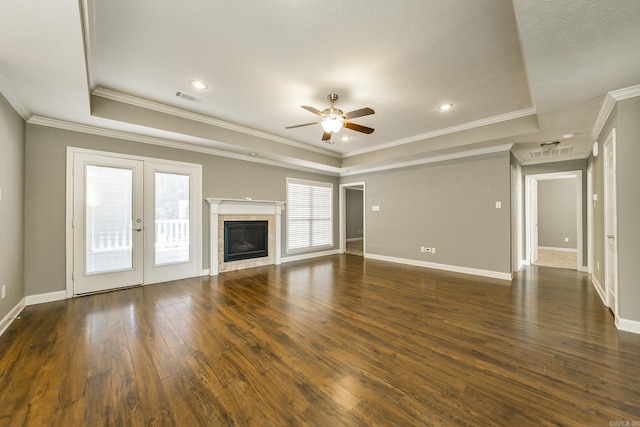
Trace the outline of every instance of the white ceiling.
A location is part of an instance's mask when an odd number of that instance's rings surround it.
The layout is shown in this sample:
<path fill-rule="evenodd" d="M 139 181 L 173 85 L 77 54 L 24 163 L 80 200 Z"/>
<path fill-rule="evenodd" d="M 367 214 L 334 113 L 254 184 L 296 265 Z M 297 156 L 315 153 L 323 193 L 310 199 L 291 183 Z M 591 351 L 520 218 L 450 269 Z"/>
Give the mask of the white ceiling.
<path fill-rule="evenodd" d="M 589 136 L 606 93 L 640 83 L 640 2 L 633 0 L 544 1 L 522 0 L 342 1 L 265 0 L 258 2 L 231 0 L 122 0 L 118 1 L 72 0 L 4 0 L 0 5 L 0 90 L 29 122 L 99 133 L 104 132 L 149 142 L 168 141 L 268 163 L 285 164 L 339 174 L 352 173 L 464 151 L 500 149 L 511 144 L 521 163 L 533 162 L 528 153 L 550 139 L 574 146 L 570 158 L 587 156 L 592 142 Z M 286 130 L 286 126 L 315 121 L 317 116 L 299 107 L 306 104 L 321 110 L 328 107 L 327 94 L 338 93 L 337 107 L 345 111 L 371 106 L 377 114 L 352 120 L 376 129 L 370 136 L 345 129 L 333 137 L 333 146 L 321 141 L 322 129 L 318 125 Z M 209 88 L 201 92 L 188 85 L 193 78 L 207 81 Z M 197 104 L 174 96 L 177 90 L 202 98 Z M 453 102 L 454 110 L 442 114 L 436 107 L 443 102 Z M 569 132 L 578 135 L 563 142 L 562 136 Z"/>

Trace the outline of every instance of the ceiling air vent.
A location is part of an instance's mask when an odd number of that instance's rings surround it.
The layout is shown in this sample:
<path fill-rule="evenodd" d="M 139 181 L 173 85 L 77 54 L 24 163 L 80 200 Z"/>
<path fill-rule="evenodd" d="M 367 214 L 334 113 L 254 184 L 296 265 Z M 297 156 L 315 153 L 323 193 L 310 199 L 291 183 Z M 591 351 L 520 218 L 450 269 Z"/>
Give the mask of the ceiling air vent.
<path fill-rule="evenodd" d="M 563 147 L 531 151 L 530 155 L 532 159 L 541 159 L 550 158 L 567 155 L 572 152 L 573 146 L 565 146 Z"/>
<path fill-rule="evenodd" d="M 191 102 L 201 102 L 203 98 L 199 98 L 193 95 L 180 91 L 176 91 L 176 92 L 175 96 Z"/>

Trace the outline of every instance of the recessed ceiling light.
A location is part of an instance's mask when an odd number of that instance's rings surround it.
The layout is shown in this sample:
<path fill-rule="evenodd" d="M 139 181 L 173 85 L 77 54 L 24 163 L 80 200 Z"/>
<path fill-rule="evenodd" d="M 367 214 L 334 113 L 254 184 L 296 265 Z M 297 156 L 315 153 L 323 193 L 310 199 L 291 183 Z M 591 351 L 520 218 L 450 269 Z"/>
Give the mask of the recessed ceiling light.
<path fill-rule="evenodd" d="M 204 90 L 208 88 L 208 85 L 204 82 L 200 80 L 191 80 L 190 83 L 190 85 L 196 89 L 200 90 Z"/>
<path fill-rule="evenodd" d="M 255 152 L 250 152 L 250 154 L 249 152 L 250 156 L 257 156 L 257 153 Z"/>
<path fill-rule="evenodd" d="M 569 139 L 575 137 L 575 134 L 573 133 L 568 133 L 563 135 L 563 139 Z"/>
<path fill-rule="evenodd" d="M 442 112 L 448 111 L 452 109 L 453 108 L 453 104 L 451 103 L 445 103 L 438 106 L 438 110 Z"/>
<path fill-rule="evenodd" d="M 342 142 L 343 141 L 345 142 L 349 140 L 349 137 L 347 136 L 343 136 L 342 138 Z"/>

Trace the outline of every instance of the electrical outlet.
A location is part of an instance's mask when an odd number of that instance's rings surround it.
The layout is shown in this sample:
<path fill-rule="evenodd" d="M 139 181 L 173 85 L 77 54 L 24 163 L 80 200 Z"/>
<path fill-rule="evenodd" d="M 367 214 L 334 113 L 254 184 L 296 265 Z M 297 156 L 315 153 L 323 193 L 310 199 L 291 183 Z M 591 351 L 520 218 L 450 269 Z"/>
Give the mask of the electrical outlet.
<path fill-rule="evenodd" d="M 3 300 L 6 296 L 6 285 L 2 285 L 1 292 L 1 296 Z"/>
<path fill-rule="evenodd" d="M 569 242 L 569 237 L 565 237 L 564 240 L 564 242 Z"/>
<path fill-rule="evenodd" d="M 432 248 L 431 249 L 431 253 L 435 254 L 436 252 L 436 248 L 434 247 Z"/>

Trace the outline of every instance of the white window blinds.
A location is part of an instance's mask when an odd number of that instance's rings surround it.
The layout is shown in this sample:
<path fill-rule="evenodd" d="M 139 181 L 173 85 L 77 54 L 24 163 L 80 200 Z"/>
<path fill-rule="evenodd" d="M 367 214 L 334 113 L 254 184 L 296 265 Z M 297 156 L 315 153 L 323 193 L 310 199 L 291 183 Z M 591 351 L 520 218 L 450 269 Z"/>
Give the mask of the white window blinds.
<path fill-rule="evenodd" d="M 287 252 L 293 252 L 332 246 L 332 227 L 332 184 L 291 179 L 287 179 Z"/>

